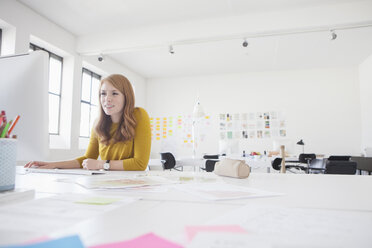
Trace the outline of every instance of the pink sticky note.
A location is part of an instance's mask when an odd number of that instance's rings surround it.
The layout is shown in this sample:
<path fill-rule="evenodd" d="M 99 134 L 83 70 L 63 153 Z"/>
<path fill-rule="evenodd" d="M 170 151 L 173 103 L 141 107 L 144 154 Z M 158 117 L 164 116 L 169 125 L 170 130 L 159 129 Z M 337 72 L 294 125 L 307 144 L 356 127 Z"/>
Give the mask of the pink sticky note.
<path fill-rule="evenodd" d="M 220 232 L 239 233 L 246 233 L 247 231 L 241 227 L 237 225 L 223 225 L 221 226 L 187 226 L 185 227 L 187 236 L 188 237 L 188 241 L 191 241 L 197 233 L 202 232 Z"/>
<path fill-rule="evenodd" d="M 183 248 L 183 246 L 177 244 L 162 238 L 152 233 L 149 233 L 138 237 L 131 240 L 114 243 L 106 244 L 99 245 L 90 247 L 91 248 L 149 248 L 147 247 L 156 248 Z"/>

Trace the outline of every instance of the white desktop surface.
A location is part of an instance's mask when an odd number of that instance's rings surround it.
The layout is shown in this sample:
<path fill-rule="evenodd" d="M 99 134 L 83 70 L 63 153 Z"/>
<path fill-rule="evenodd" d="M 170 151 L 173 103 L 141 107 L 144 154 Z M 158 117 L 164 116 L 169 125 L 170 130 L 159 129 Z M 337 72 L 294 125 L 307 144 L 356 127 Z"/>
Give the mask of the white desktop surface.
<path fill-rule="evenodd" d="M 236 155 L 237 156 L 220 157 L 220 160 L 226 158 L 236 159 L 243 160 L 250 166 L 252 171 L 257 172 L 261 172 L 265 173 L 270 172 L 275 172 L 269 168 L 271 168 L 271 164 L 272 158 L 266 157 L 253 157 L 251 156 L 243 157 Z M 206 159 L 207 160 L 216 160 L 214 159 L 209 159 L 197 158 L 186 157 L 182 158 L 176 159 L 176 166 L 183 166 L 185 171 L 187 167 L 192 167 L 193 170 L 196 170 L 196 168 L 205 168 Z M 156 170 L 161 170 L 162 166 L 161 159 L 150 159 L 149 161 L 149 165 L 150 169 Z"/>
<path fill-rule="evenodd" d="M 372 177 L 368 176 L 292 174 L 251 173 L 247 179 L 238 179 L 223 177 L 224 181 L 231 184 L 249 187 L 281 193 L 285 195 L 275 197 L 217 201 L 208 201 L 189 194 L 172 189 L 166 192 L 153 192 L 139 193 L 123 191 L 112 193 L 124 196 L 140 196 L 142 199 L 88 220 L 81 222 L 67 230 L 60 231 L 50 230 L 50 237 L 56 237 L 76 233 L 80 236 L 86 246 L 126 240 L 149 232 L 153 232 L 165 238 L 180 243 L 184 242 L 184 227 L 188 225 L 202 225 L 214 219 L 237 209 L 245 205 L 256 206 L 294 207 L 315 208 L 331 210 L 342 210 L 361 211 L 372 215 L 372 200 L 371 196 L 372 182 Z M 22 168 L 17 168 L 16 188 L 24 188 L 35 189 L 37 198 L 66 193 L 102 193 L 102 191 L 89 190 L 74 183 L 63 182 L 61 181 L 81 177 L 81 175 L 43 174 L 32 173 L 23 175 Z M 148 172 L 107 172 L 111 175 L 123 175 L 142 174 L 146 173 L 166 176 L 193 175 L 214 177 L 214 173 L 200 172 L 150 171 Z M 0 239 L 0 245 L 15 243 L 11 238 Z M 27 241 L 19 236 L 17 242 Z M 99 177 L 104 175 L 95 175 L 94 177 Z"/>
<path fill-rule="evenodd" d="M 196 170 L 196 168 L 205 167 L 205 162 L 206 160 L 202 158 L 196 158 L 187 157 L 183 158 L 180 158 L 176 159 L 176 166 L 190 167 L 191 168 L 194 170 Z M 161 159 L 150 159 L 149 162 L 148 167 L 149 165 L 151 171 L 151 169 L 156 170 L 162 170 L 162 164 Z"/>

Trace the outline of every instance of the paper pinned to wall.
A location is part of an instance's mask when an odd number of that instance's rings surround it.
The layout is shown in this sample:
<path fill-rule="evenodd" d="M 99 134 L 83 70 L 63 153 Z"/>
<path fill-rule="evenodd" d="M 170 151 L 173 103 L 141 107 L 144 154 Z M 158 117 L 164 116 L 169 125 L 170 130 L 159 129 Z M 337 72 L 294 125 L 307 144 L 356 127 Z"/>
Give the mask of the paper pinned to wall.
<path fill-rule="evenodd" d="M 264 112 L 251 112 L 247 113 L 235 114 L 223 113 L 219 114 L 220 140 L 231 139 L 243 140 L 260 139 L 267 139 L 279 137 L 287 137 L 285 114 L 281 111 L 266 111 Z"/>

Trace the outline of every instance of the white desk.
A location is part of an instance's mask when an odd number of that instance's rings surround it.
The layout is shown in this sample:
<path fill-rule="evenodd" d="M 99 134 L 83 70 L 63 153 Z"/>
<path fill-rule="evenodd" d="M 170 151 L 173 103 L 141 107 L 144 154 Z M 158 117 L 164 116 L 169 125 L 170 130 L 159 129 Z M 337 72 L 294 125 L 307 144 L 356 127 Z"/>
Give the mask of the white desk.
<path fill-rule="evenodd" d="M 272 172 L 271 167 L 271 158 L 265 157 L 245 157 L 234 156 L 230 157 L 226 157 L 229 158 L 243 160 L 250 166 L 252 171 L 257 172 L 262 172 L 267 173 Z M 205 168 L 206 159 L 207 160 L 213 160 L 215 159 L 191 158 L 179 158 L 181 159 L 176 159 L 176 165 L 179 166 L 183 166 L 185 171 L 186 170 L 191 170 L 187 168 L 190 168 L 195 171 L 199 168 Z M 149 164 L 149 166 L 150 170 L 162 170 L 162 168 L 161 159 L 150 159 Z M 221 156 L 219 160 L 226 158 Z"/>
<path fill-rule="evenodd" d="M 227 183 L 271 191 L 285 193 L 284 196 L 265 198 L 246 199 L 212 202 L 172 189 L 166 192 L 148 193 L 140 193 L 143 199 L 80 223 L 68 230 L 50 230 L 49 236 L 55 237 L 72 233 L 77 233 L 83 241 L 86 246 L 130 239 L 149 232 L 154 232 L 161 236 L 179 243 L 183 242 L 184 226 L 189 225 L 203 225 L 226 213 L 236 210 L 244 205 L 259 206 L 297 207 L 339 210 L 362 211 L 372 218 L 372 199 L 371 195 L 372 177 L 367 176 L 288 174 L 251 173 L 248 179 L 222 178 Z M 91 193 L 92 191 L 73 183 L 65 183 L 55 179 L 73 179 L 81 176 L 73 175 L 31 174 L 22 175 L 17 173 L 16 188 L 32 188 L 36 190 L 36 197 L 42 197 L 70 192 L 79 193 Z M 15 237 L 11 235 L 7 235 L 6 230 L 0 230 L 0 245 L 25 241 L 31 237 Z M 146 173 L 168 176 L 185 175 L 186 172 L 165 171 L 157 172 L 150 171 Z M 138 193 L 120 191 L 115 193 L 122 196 L 138 196 Z M 126 175 L 145 172 L 108 172 L 113 175 Z M 214 177 L 213 173 L 199 172 L 195 174 Z M 366 240 L 369 240 L 369 230 L 359 230 L 366 233 Z"/>
<path fill-rule="evenodd" d="M 196 159 L 190 158 L 178 158 L 180 159 L 176 159 L 176 166 L 182 166 L 184 170 L 189 170 L 191 169 L 195 171 L 198 169 L 196 168 L 205 167 L 205 161 L 207 160 L 200 158 L 194 158 Z M 148 165 L 150 170 L 162 170 L 162 166 L 161 159 L 150 159 Z"/>

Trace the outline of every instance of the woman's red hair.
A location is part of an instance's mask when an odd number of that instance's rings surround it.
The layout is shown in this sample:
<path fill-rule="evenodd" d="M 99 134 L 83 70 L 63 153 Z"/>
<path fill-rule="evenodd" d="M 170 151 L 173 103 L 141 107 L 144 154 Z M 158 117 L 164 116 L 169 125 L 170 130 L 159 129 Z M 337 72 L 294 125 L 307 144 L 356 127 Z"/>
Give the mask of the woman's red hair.
<path fill-rule="evenodd" d="M 100 138 L 100 142 L 106 145 L 112 142 L 113 143 L 127 141 L 133 139 L 135 135 L 135 131 L 136 121 L 134 116 L 135 102 L 135 98 L 133 89 L 131 84 L 127 78 L 122 75 L 118 74 L 113 74 L 101 80 L 100 86 L 100 90 L 104 82 L 109 83 L 124 95 L 124 106 L 122 115 L 120 121 L 119 119 L 118 128 L 111 138 L 110 135 L 110 130 L 112 123 L 110 116 L 105 114 L 105 113 L 100 102 L 100 116 L 97 123 L 96 122 L 95 130 L 97 134 Z M 101 94 L 99 90 L 99 99 Z"/>

